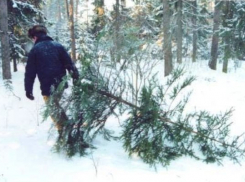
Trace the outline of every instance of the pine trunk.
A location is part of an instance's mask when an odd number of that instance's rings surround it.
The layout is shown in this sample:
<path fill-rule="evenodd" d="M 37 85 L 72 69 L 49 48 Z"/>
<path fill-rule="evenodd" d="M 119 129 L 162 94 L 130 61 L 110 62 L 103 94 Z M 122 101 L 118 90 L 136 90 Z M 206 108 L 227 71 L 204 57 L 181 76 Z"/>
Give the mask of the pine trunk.
<path fill-rule="evenodd" d="M 61 19 L 61 0 L 58 0 L 57 3 L 58 9 L 57 13 L 58 23 L 60 23 Z"/>
<path fill-rule="evenodd" d="M 78 10 L 79 0 L 76 0 L 76 7 L 75 16 L 76 18 L 75 19 L 76 24 L 78 20 Z"/>
<path fill-rule="evenodd" d="M 59 33 L 60 33 L 61 19 L 61 4 L 60 0 L 57 1 L 57 7 L 58 5 L 57 10 L 58 8 L 57 12 L 56 17 L 57 15 L 57 20 L 55 29 L 56 33 L 56 35 L 55 39 L 58 41 L 59 41 L 59 37 L 60 37 Z"/>
<path fill-rule="evenodd" d="M 217 68 L 218 49 L 219 41 L 219 28 L 221 16 L 221 11 L 220 6 L 221 8 L 221 2 L 217 0 L 215 2 L 214 16 L 213 29 L 212 45 L 211 48 L 211 61 L 209 63 L 209 67 L 214 70 L 218 69 Z"/>
<path fill-rule="evenodd" d="M 3 79 L 11 79 L 11 74 L 10 57 L 10 47 L 9 43 L 8 26 L 8 15 L 7 0 L 0 0 L 0 5 L 1 9 L 0 14 L 0 32 L 1 38 L 2 60 L 2 69 Z"/>
<path fill-rule="evenodd" d="M 119 6 L 120 8 L 119 1 L 120 0 L 116 0 L 115 9 L 115 22 L 114 26 L 115 26 L 114 30 L 113 41 L 113 47 L 112 47 L 110 52 L 112 61 L 115 62 L 120 62 L 120 58 L 121 59 L 119 51 L 120 49 L 119 45 L 120 41 L 119 30 L 120 32 L 120 14 L 119 10 L 120 12 Z"/>
<path fill-rule="evenodd" d="M 13 58 L 13 71 L 16 72 L 18 71 L 17 65 L 17 61 L 16 58 Z"/>
<path fill-rule="evenodd" d="M 192 19 L 193 27 L 193 43 L 192 48 L 193 46 L 192 58 L 192 62 L 196 62 L 197 48 L 197 2 L 196 0 L 192 2 L 193 8 L 193 15 Z"/>
<path fill-rule="evenodd" d="M 119 8 L 120 4 L 119 6 L 119 0 L 116 0 L 116 25 L 115 29 L 116 27 L 115 32 L 115 39 L 116 55 L 116 61 L 119 62 L 120 62 L 119 46 L 119 40 L 120 42 L 119 34 L 120 29 L 119 25 L 120 21 L 119 13 L 120 15 Z"/>
<path fill-rule="evenodd" d="M 68 1 L 70 0 L 65 0 L 66 10 L 67 15 L 67 19 L 69 19 L 69 5 Z"/>
<path fill-rule="evenodd" d="M 225 13 L 224 27 L 228 28 L 231 31 L 229 31 L 225 34 L 224 41 L 225 45 L 224 56 L 223 66 L 222 71 L 225 73 L 229 72 L 228 71 L 228 63 L 231 56 L 231 32 L 233 27 L 230 26 L 228 22 L 233 18 L 233 11 L 231 11 L 231 2 L 226 0 L 225 5 L 226 3 L 225 8 L 224 15 Z"/>
<path fill-rule="evenodd" d="M 169 75 L 173 69 L 172 60 L 172 47 L 171 43 L 170 26 L 170 12 L 169 1 L 167 0 L 163 0 L 163 25 L 164 39 L 163 44 L 164 60 L 165 64 L 164 73 L 165 76 Z"/>
<path fill-rule="evenodd" d="M 76 55 L 75 36 L 74 21 L 74 2 L 75 1 L 71 0 L 69 2 L 69 27 L 70 31 L 71 47 L 71 57 L 73 61 L 76 61 Z"/>
<path fill-rule="evenodd" d="M 182 0 L 178 0 L 177 7 L 177 12 L 178 10 L 177 15 L 177 61 L 178 63 L 182 63 L 182 24 L 183 26 L 182 19 Z"/>

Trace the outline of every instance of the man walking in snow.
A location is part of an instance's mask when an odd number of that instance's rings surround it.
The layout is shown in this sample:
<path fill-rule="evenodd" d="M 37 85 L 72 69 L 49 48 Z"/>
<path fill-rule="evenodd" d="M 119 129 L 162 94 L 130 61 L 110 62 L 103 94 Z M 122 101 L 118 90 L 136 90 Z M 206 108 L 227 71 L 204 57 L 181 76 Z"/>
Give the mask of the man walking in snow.
<path fill-rule="evenodd" d="M 31 100 L 34 100 L 33 91 L 33 86 L 36 76 L 37 76 L 40 82 L 40 86 L 41 92 L 46 103 L 49 101 L 49 98 L 52 93 L 52 91 L 56 89 L 64 76 L 66 75 L 66 70 L 70 73 L 73 79 L 74 80 L 78 79 L 79 75 L 77 69 L 74 64 L 69 55 L 65 49 L 60 43 L 56 42 L 50 37 L 47 34 L 47 30 L 45 26 L 40 25 L 36 25 L 28 30 L 28 36 L 34 41 L 34 46 L 31 50 L 28 56 L 25 73 L 25 85 L 26 97 Z M 52 105 L 60 111 L 51 111 L 50 115 L 54 122 L 58 131 L 61 135 L 63 128 L 64 124 L 68 119 L 63 109 L 59 104 L 60 99 L 62 94 L 53 99 Z"/>

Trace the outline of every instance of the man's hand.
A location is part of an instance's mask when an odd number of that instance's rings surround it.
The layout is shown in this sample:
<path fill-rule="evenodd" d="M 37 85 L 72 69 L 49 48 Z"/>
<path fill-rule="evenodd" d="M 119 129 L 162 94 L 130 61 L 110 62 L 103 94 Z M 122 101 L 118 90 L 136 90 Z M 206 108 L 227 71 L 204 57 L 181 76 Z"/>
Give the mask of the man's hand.
<path fill-rule="evenodd" d="M 75 85 L 79 79 L 79 74 L 77 70 L 75 68 L 74 72 L 73 70 L 71 74 L 73 81 L 73 85 Z"/>
<path fill-rule="evenodd" d="M 79 74 L 77 70 L 75 69 L 76 70 L 72 71 L 72 74 L 71 72 L 73 80 L 75 80 L 75 81 L 79 79 Z"/>
<path fill-rule="evenodd" d="M 74 64 L 70 65 L 66 65 L 66 68 L 69 72 L 73 80 L 73 85 L 75 85 L 79 79 L 79 73 L 77 69 Z"/>
<path fill-rule="evenodd" d="M 34 97 L 32 93 L 26 92 L 26 97 L 31 100 L 34 100 Z"/>

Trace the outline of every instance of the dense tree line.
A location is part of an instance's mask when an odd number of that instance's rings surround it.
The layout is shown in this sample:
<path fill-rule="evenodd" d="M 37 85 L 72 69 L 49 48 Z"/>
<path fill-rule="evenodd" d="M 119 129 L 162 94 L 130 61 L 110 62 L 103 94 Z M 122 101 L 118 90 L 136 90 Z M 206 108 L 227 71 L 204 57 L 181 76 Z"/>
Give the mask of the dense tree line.
<path fill-rule="evenodd" d="M 92 21 L 89 28 L 92 34 L 100 32 L 105 26 L 109 26 L 113 22 L 105 20 L 108 18 L 114 18 L 114 46 L 112 51 L 114 56 L 117 55 L 117 59 L 120 59 L 120 48 L 119 44 L 120 40 L 119 34 L 125 34 L 119 30 L 126 24 L 132 22 L 133 19 L 132 14 L 123 14 L 129 11 L 137 12 L 142 19 L 151 26 L 151 30 L 147 31 L 152 40 L 156 40 L 162 39 L 161 43 L 164 55 L 162 57 L 165 64 L 164 71 L 166 75 L 170 74 L 175 65 L 182 63 L 183 58 L 192 58 L 193 62 L 199 59 L 207 59 L 210 69 L 216 69 L 217 65 L 217 59 L 223 60 L 223 72 L 227 72 L 228 68 L 228 61 L 232 58 L 235 60 L 243 60 L 244 54 L 243 48 L 244 44 L 243 27 L 244 23 L 243 12 L 244 3 L 233 1 L 213 1 L 209 0 L 203 1 L 184 1 L 180 0 L 172 1 L 162 1 L 158 0 L 150 1 L 135 1 L 135 6 L 127 7 L 126 1 L 115 1 L 113 10 L 105 9 L 104 0 L 96 0 L 92 2 L 79 0 L 51 0 L 47 1 L 37 0 L 30 0 L 26 1 L 17 0 L 1 1 L 1 7 L 6 11 L 1 11 L 1 21 L 2 67 L 4 78 L 9 79 L 11 74 L 9 65 L 12 60 L 14 64 L 14 71 L 17 70 L 16 62 L 25 54 L 21 48 L 27 42 L 26 33 L 27 28 L 34 24 L 41 23 L 56 25 L 56 32 L 61 32 L 62 26 L 69 31 L 70 43 L 72 60 L 77 60 L 76 54 L 80 54 L 79 49 L 80 46 L 76 47 L 76 40 L 81 34 L 79 28 L 87 22 L 80 20 L 86 18 L 79 16 L 86 13 L 85 6 L 92 3 L 94 6 L 94 14 L 92 14 Z M 148 13 L 141 14 L 144 9 Z M 139 36 L 146 36 L 141 33 Z M 109 13 L 113 16 L 108 17 Z M 64 27 L 65 21 L 68 22 Z M 137 23 L 133 26 L 138 27 Z M 146 28 L 142 26 L 141 29 Z"/>

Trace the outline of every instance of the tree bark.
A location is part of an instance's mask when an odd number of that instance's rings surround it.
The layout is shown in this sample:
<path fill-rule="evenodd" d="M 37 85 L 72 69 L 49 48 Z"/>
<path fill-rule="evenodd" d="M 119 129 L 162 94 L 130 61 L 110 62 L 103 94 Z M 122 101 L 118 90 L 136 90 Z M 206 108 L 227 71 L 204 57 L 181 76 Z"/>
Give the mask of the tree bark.
<path fill-rule="evenodd" d="M 65 0 L 66 10 L 67 15 L 67 19 L 69 19 L 69 5 L 68 1 L 70 0 Z"/>
<path fill-rule="evenodd" d="M 169 1 L 167 0 L 163 0 L 163 27 L 164 39 L 163 44 L 164 60 L 165 64 L 164 73 L 165 76 L 169 75 L 173 69 L 172 56 L 172 47 L 171 43 L 170 26 L 170 12 Z"/>
<path fill-rule="evenodd" d="M 57 2 L 58 10 L 57 12 L 58 24 L 61 20 L 61 0 L 58 0 Z"/>
<path fill-rule="evenodd" d="M 196 62 L 197 48 L 197 1 L 195 0 L 192 2 L 193 8 L 193 15 L 192 19 L 193 27 L 193 35 L 192 50 L 193 48 L 192 52 L 193 50 L 192 55 L 192 62 Z"/>
<path fill-rule="evenodd" d="M 120 16 L 119 18 L 120 14 L 120 12 L 119 5 L 120 7 L 119 0 L 116 0 L 116 17 L 115 32 L 115 40 L 116 56 L 116 61 L 119 62 L 120 62 L 119 46 L 119 42 L 120 40 L 119 35 L 120 27 L 119 23 L 120 25 Z"/>
<path fill-rule="evenodd" d="M 57 15 L 57 21 L 55 27 L 56 35 L 55 39 L 57 40 L 55 41 L 59 41 L 59 39 L 60 35 L 59 37 L 60 31 L 61 17 L 61 4 L 60 0 L 57 0 L 57 12 L 56 17 Z"/>
<path fill-rule="evenodd" d="M 75 21 L 77 24 L 78 20 L 78 10 L 79 0 L 76 0 L 76 5 L 75 18 L 76 16 Z"/>
<path fill-rule="evenodd" d="M 225 46 L 224 51 L 224 56 L 222 72 L 227 73 L 228 71 L 228 63 L 231 56 L 231 32 L 233 27 L 230 26 L 228 22 L 233 18 L 233 11 L 231 11 L 231 2 L 226 0 L 225 5 L 226 3 L 224 11 L 225 17 L 223 18 L 225 18 L 223 26 L 229 29 L 228 30 L 230 31 L 226 32 L 224 39 Z"/>
<path fill-rule="evenodd" d="M 17 66 L 17 62 L 16 58 L 13 58 L 13 68 L 14 70 L 12 71 L 17 72 L 18 70 Z"/>
<path fill-rule="evenodd" d="M 71 48 L 71 57 L 73 61 L 76 61 L 76 52 L 75 37 L 74 21 L 74 2 L 75 1 L 71 0 L 69 2 L 69 26 L 70 32 Z"/>
<path fill-rule="evenodd" d="M 183 28 L 182 24 L 183 26 L 182 19 L 182 2 L 183 4 L 182 0 L 178 0 L 177 5 L 177 61 L 178 63 L 182 63 L 182 26 Z"/>
<path fill-rule="evenodd" d="M 114 62 L 120 62 L 121 57 L 119 52 L 120 48 L 120 33 L 119 35 L 120 29 L 120 10 L 119 6 L 120 8 L 119 0 L 116 0 L 115 9 L 115 21 L 114 25 L 113 40 L 113 46 L 110 51 L 111 56 L 111 60 Z"/>
<path fill-rule="evenodd" d="M 222 1 L 215 0 L 214 18 L 213 27 L 213 35 L 212 39 L 211 54 L 211 61 L 209 62 L 209 66 L 211 69 L 216 70 L 217 68 L 218 49 L 219 43 L 219 28 L 221 16 L 220 8 L 222 3 L 220 2 Z"/>
<path fill-rule="evenodd" d="M 3 79 L 7 79 L 5 80 L 11 79 L 11 74 L 10 57 L 10 47 L 9 43 L 8 26 L 8 13 L 7 0 L 0 0 L 0 5 L 1 9 L 0 14 L 0 32 L 1 40 L 2 58 L 2 71 Z"/>

